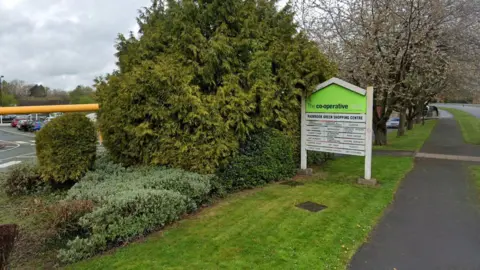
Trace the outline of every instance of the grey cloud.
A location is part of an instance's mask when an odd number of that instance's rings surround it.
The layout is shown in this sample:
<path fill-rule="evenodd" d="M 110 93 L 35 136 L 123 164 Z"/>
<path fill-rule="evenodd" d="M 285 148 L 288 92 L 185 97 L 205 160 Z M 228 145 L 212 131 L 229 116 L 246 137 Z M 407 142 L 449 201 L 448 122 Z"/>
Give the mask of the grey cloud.
<path fill-rule="evenodd" d="M 6 80 L 19 79 L 24 80 L 30 83 L 40 83 L 53 88 L 72 89 L 79 84 L 91 85 L 95 77 L 110 72 L 115 68 L 114 45 L 118 33 L 128 33 L 135 25 L 137 10 L 150 4 L 150 0 L 85 0 L 81 1 L 71 0 L 0 0 L 0 74 L 5 75 Z M 10 6 L 15 1 L 16 5 Z"/>

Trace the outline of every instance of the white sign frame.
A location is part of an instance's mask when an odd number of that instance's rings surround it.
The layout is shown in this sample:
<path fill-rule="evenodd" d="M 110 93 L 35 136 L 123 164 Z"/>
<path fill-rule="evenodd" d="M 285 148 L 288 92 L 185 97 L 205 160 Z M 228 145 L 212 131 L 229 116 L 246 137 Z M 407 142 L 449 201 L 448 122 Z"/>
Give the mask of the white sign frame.
<path fill-rule="evenodd" d="M 306 98 L 303 93 L 301 100 L 301 162 L 300 166 L 302 170 L 307 170 L 307 150 L 345 154 L 359 156 L 365 156 L 365 167 L 364 180 L 371 180 L 372 143 L 373 131 L 372 133 L 373 117 L 373 87 L 367 87 L 366 92 L 366 114 L 358 114 L 358 116 L 365 116 L 366 120 L 360 119 L 350 119 L 351 114 L 334 114 L 339 117 L 320 116 L 328 114 L 306 114 Z M 339 146 L 333 142 L 310 143 L 314 140 L 319 140 L 319 138 L 314 138 L 310 135 L 315 135 L 321 137 L 328 137 L 327 131 L 333 131 L 338 132 L 335 138 L 341 138 L 355 140 L 359 138 L 351 138 L 357 134 L 363 139 L 365 144 L 363 150 L 355 149 L 335 148 L 330 146 Z M 365 127 L 357 127 L 359 128 L 345 126 L 349 122 L 365 123 Z M 345 132 L 355 130 L 353 133 Z M 332 123 L 324 123 L 329 120 Z M 357 144 L 354 148 L 359 148 Z"/>

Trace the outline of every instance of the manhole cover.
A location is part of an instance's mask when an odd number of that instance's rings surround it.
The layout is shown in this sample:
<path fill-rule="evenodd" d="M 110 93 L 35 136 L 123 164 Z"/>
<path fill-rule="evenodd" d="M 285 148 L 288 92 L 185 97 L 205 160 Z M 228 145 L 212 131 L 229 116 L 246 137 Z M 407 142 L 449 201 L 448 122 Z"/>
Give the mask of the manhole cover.
<path fill-rule="evenodd" d="M 285 181 L 280 184 L 282 185 L 286 185 L 294 187 L 297 186 L 301 186 L 305 184 L 297 181 L 289 180 L 291 181 Z"/>
<path fill-rule="evenodd" d="M 327 206 L 319 204 L 309 201 L 296 205 L 296 207 L 312 212 L 318 212 L 327 208 Z"/>

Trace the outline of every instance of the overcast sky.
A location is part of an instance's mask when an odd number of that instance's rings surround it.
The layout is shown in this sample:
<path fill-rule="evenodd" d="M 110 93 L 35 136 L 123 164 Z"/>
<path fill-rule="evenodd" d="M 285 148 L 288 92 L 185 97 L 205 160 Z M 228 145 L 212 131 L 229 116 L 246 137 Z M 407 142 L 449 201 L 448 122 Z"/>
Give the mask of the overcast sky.
<path fill-rule="evenodd" d="M 30 83 L 41 83 L 48 87 L 69 90 L 80 84 L 87 85 L 92 85 L 95 77 L 112 71 L 115 67 L 114 46 L 117 33 L 127 33 L 131 30 L 136 29 L 136 15 L 139 8 L 149 5 L 150 0 L 6 0 L 0 0 L 0 75 L 4 75 L 6 80 L 20 79 Z"/>
<path fill-rule="evenodd" d="M 78 85 L 92 85 L 95 77 L 113 71 L 115 67 L 115 40 L 118 33 L 128 34 L 131 30 L 136 31 L 136 18 L 138 9 L 149 5 L 151 0 L 0 0 L 0 75 L 4 75 L 7 82 L 16 79 L 23 80 L 30 84 L 40 83 L 49 87 L 67 90 L 71 90 Z M 281 0 L 279 6 L 283 6 L 286 0 Z"/>

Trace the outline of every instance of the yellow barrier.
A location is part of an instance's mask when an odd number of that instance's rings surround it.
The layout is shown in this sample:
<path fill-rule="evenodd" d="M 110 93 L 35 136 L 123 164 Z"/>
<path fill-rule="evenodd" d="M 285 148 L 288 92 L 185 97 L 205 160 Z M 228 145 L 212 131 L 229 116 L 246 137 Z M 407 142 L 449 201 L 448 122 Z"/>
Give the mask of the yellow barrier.
<path fill-rule="evenodd" d="M 76 104 L 74 105 L 56 105 L 34 106 L 29 106 L 7 107 L 0 107 L 0 115 L 15 114 L 20 114 L 43 113 L 66 112 L 80 112 L 99 111 L 99 104 Z M 98 130 L 98 134 L 100 145 L 103 141 L 101 134 Z"/>
<path fill-rule="evenodd" d="M 78 104 L 76 105 L 58 105 L 36 106 L 29 106 L 7 107 L 0 107 L 0 115 L 15 114 L 19 114 L 42 113 L 65 112 L 78 112 L 99 111 L 99 104 Z"/>

